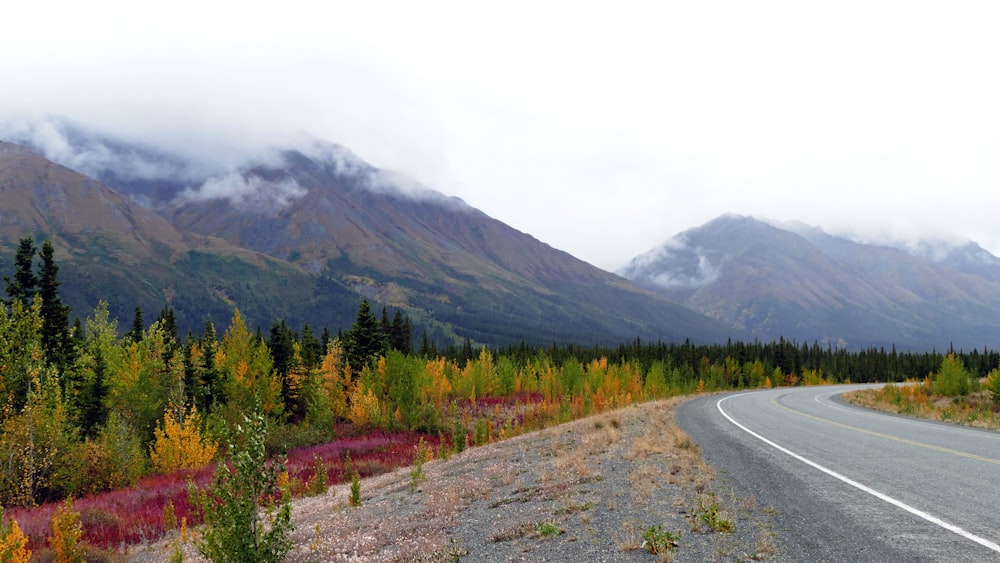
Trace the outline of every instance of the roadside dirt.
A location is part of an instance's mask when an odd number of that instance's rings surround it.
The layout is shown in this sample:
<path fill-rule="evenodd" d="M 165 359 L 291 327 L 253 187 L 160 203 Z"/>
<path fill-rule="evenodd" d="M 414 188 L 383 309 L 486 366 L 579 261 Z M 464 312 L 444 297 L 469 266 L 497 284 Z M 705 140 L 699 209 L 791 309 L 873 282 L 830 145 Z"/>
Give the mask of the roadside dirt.
<path fill-rule="evenodd" d="M 712 470 L 702 461 L 697 448 L 674 422 L 674 407 L 683 399 L 673 399 L 620 409 L 424 463 L 424 479 L 413 480 L 412 467 L 361 481 L 362 507 L 348 506 L 349 484 L 332 487 L 323 495 L 293 501 L 294 545 L 288 561 L 719 561 L 776 559 L 781 555 L 770 525 L 772 511 L 750 498 L 736 498 L 729 492 L 712 488 Z M 178 534 L 169 540 L 130 551 L 130 561 L 167 561 L 179 544 L 187 561 L 202 561 L 190 540 L 183 544 Z M 667 531 L 676 538 L 675 546 L 656 555 L 645 549 L 643 534 L 653 530 L 664 545 Z"/>

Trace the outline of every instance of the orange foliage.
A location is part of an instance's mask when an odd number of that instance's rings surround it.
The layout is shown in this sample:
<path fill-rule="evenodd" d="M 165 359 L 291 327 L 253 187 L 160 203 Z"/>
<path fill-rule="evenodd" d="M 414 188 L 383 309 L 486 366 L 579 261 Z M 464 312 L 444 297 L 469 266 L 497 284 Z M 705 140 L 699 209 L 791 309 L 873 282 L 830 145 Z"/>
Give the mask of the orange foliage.
<path fill-rule="evenodd" d="M 8 526 L 2 526 L 3 511 L 0 508 L 0 561 L 7 563 L 29 563 L 32 553 L 27 547 L 27 538 L 23 533 L 15 519 L 11 518 Z"/>
<path fill-rule="evenodd" d="M 150 447 L 150 461 L 157 472 L 165 474 L 180 470 L 196 470 L 205 467 L 213 460 L 218 447 L 216 442 L 205 439 L 201 433 L 201 419 L 197 412 L 196 407 L 192 406 L 188 414 L 181 410 L 181 420 L 176 421 L 170 409 L 165 412 L 162 428 L 158 426 L 154 431 L 155 437 L 154 442 Z"/>

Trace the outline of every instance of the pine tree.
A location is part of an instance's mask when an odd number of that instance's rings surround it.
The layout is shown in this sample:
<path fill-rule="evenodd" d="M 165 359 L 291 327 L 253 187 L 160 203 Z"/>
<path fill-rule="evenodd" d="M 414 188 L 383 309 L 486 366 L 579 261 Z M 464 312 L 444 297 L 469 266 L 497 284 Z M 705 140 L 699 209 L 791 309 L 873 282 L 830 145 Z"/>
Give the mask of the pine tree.
<path fill-rule="evenodd" d="M 134 310 L 133 320 L 132 322 L 131 329 L 126 336 L 134 342 L 138 342 L 143 338 L 144 324 L 141 307 L 136 306 Z"/>
<path fill-rule="evenodd" d="M 7 283 L 6 293 L 11 298 L 8 304 L 20 300 L 24 305 L 29 305 L 37 291 L 39 280 L 35 275 L 33 269 L 34 258 L 37 250 L 31 237 L 21 238 L 15 259 L 15 274 L 13 278 L 4 275 L 4 279 Z"/>
<path fill-rule="evenodd" d="M 42 333 L 42 340 L 47 360 L 52 364 L 62 369 L 69 364 L 72 354 L 72 341 L 69 335 L 68 324 L 69 307 L 63 304 L 58 290 L 60 283 L 57 278 L 59 268 L 54 259 L 54 249 L 50 240 L 46 240 L 43 244 L 40 255 L 41 259 L 40 272 L 38 278 L 38 295 L 41 299 L 41 314 L 43 322 Z"/>
<path fill-rule="evenodd" d="M 412 335 L 411 337 L 412 327 L 408 317 L 404 318 L 403 314 L 397 309 L 389 330 L 390 342 L 390 348 L 397 350 L 407 355 L 412 352 Z"/>
<path fill-rule="evenodd" d="M 388 340 L 386 335 L 382 330 L 379 322 L 371 311 L 370 305 L 367 300 L 363 300 L 358 309 L 355 322 L 344 338 L 347 360 L 353 370 L 359 371 L 374 359 L 384 354 L 388 347 Z"/>
<path fill-rule="evenodd" d="M 326 344 L 321 340 L 316 338 L 312 328 L 307 322 L 303 328 L 300 343 L 303 364 L 310 369 L 318 367 L 322 361 L 326 348 Z"/>

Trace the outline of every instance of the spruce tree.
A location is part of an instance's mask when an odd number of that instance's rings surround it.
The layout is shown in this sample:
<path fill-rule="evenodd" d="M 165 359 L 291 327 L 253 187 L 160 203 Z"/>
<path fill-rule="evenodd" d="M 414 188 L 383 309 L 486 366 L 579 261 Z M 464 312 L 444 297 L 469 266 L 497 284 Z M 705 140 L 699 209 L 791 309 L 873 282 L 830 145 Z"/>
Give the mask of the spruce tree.
<path fill-rule="evenodd" d="M 140 306 L 135 306 L 134 313 L 131 329 L 126 337 L 137 343 L 143 339 L 144 324 L 142 312 Z"/>
<path fill-rule="evenodd" d="M 367 300 L 363 300 L 358 309 L 355 321 L 345 338 L 345 351 L 348 362 L 354 370 L 359 372 L 365 366 L 375 358 L 384 354 L 388 347 L 388 340 L 380 325 L 379 321 L 371 311 L 371 307 Z"/>
<path fill-rule="evenodd" d="M 37 250 L 31 237 L 27 237 L 20 240 L 15 259 L 15 274 L 13 278 L 4 275 L 4 279 L 7 283 L 6 292 L 10 299 L 9 304 L 16 300 L 20 300 L 24 305 L 29 305 L 37 291 L 38 279 L 35 275 L 33 269 L 34 258 Z"/>
<path fill-rule="evenodd" d="M 70 362 L 73 349 L 69 333 L 68 319 L 69 307 L 63 304 L 58 290 L 60 283 L 57 278 L 59 268 L 54 259 L 54 249 L 50 240 L 45 240 L 40 253 L 41 263 L 38 279 L 38 291 L 37 296 L 41 299 L 42 333 L 42 341 L 46 357 L 50 364 L 63 368 Z"/>

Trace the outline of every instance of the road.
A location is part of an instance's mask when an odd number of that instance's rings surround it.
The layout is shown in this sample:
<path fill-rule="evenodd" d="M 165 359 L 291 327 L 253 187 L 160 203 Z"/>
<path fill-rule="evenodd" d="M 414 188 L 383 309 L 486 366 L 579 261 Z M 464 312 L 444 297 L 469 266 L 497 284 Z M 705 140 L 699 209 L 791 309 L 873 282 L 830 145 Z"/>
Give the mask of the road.
<path fill-rule="evenodd" d="M 699 446 L 705 459 L 717 470 L 716 490 L 731 490 L 741 498 L 755 497 L 762 507 L 773 508 L 782 561 L 1000 561 L 1000 434 L 880 413 L 849 406 L 836 397 L 861 385 L 773 389 L 708 397 L 687 402 L 678 409 L 677 421 Z"/>

